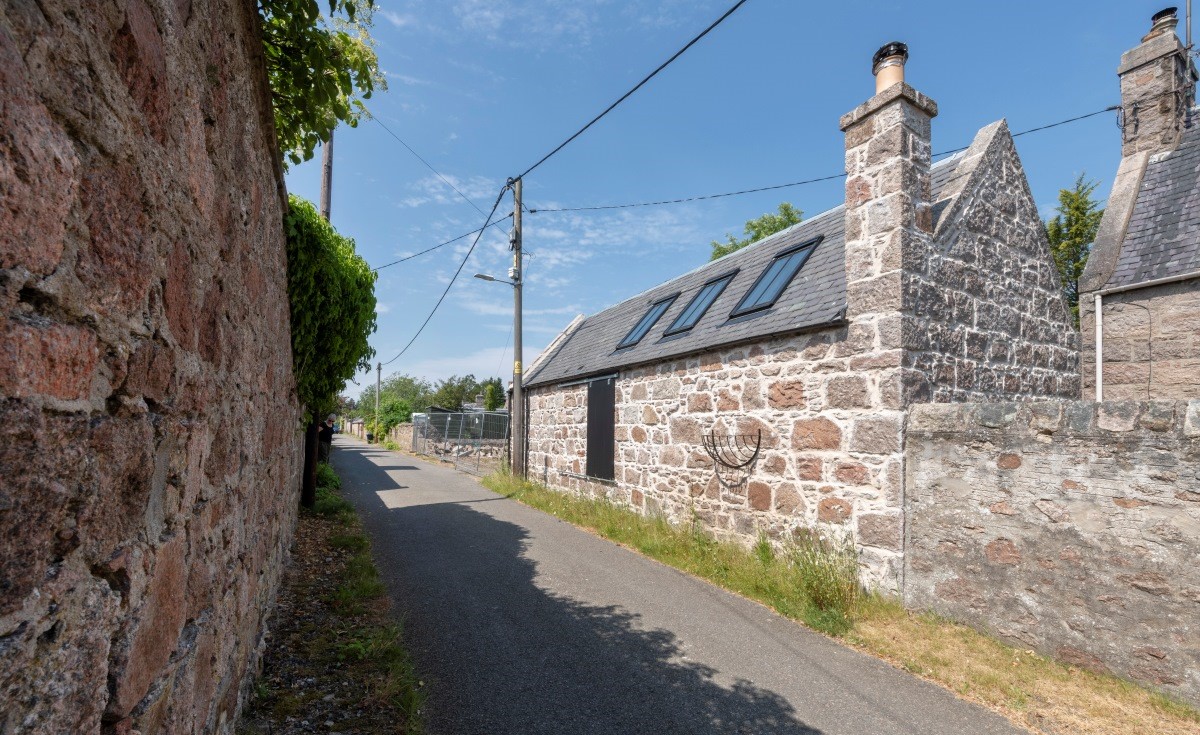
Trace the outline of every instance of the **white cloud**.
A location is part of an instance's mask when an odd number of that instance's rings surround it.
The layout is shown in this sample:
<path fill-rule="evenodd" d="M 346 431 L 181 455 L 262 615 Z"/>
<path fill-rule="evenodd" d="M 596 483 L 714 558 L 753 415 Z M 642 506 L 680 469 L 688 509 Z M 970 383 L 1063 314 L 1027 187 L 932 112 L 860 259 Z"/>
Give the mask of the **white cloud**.
<path fill-rule="evenodd" d="M 458 0 L 452 8 L 463 30 L 482 35 L 494 42 L 513 47 L 535 47 L 542 48 L 566 42 L 585 45 L 591 42 L 594 30 L 601 26 L 598 10 L 609 0 L 546 0 L 540 3 L 520 2 L 513 0 Z"/>
<path fill-rule="evenodd" d="M 462 306 L 469 311 L 484 316 L 512 317 L 513 312 L 513 305 L 511 301 L 492 301 L 480 300 L 478 294 L 467 293 L 462 300 Z M 523 316 L 527 318 L 541 316 L 574 314 L 579 313 L 580 309 L 578 305 L 572 304 L 559 307 L 536 309 L 523 308 Z"/>
<path fill-rule="evenodd" d="M 403 372 L 435 381 L 455 375 L 473 374 L 479 379 L 491 377 L 500 377 L 507 383 L 511 369 L 511 346 L 507 348 L 497 346 L 482 348 L 461 354 L 440 356 L 412 362 L 403 368 Z M 531 363 L 534 356 L 540 353 L 545 346 L 541 344 L 535 345 L 527 344 L 522 348 L 526 363 Z"/>
<path fill-rule="evenodd" d="M 390 306 L 386 303 L 381 302 L 377 302 L 376 307 L 376 314 L 382 315 L 383 314 L 387 314 L 391 312 Z"/>
<path fill-rule="evenodd" d="M 432 85 L 431 81 L 404 74 L 384 70 L 383 73 L 389 80 L 394 80 L 408 86 L 427 86 Z"/>
<path fill-rule="evenodd" d="M 416 25 L 417 21 L 415 16 L 395 12 L 382 9 L 378 9 L 379 14 L 397 28 L 400 29 Z"/>
<path fill-rule="evenodd" d="M 443 174 L 445 180 L 435 175 L 429 176 L 409 185 L 416 193 L 398 200 L 399 207 L 409 208 L 433 204 L 464 204 L 459 192 L 469 199 L 478 200 L 480 204 L 486 201 L 493 201 L 500 188 L 499 182 L 488 177 L 476 175 L 465 177 L 458 177 L 451 174 Z"/>

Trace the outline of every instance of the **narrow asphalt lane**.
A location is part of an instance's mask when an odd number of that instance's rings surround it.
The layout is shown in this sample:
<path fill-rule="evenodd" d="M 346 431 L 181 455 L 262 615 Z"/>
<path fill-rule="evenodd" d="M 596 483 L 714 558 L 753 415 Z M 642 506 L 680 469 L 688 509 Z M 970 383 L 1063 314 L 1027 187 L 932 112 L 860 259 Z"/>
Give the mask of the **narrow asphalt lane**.
<path fill-rule="evenodd" d="M 839 645 L 764 608 L 485 489 L 475 479 L 446 468 L 338 436 L 332 459 L 373 543 L 375 557 L 428 690 L 427 723 L 431 735 L 570 735 L 786 733 L 793 735 L 1013 735 L 1021 732 L 1002 718 L 879 661 Z"/>

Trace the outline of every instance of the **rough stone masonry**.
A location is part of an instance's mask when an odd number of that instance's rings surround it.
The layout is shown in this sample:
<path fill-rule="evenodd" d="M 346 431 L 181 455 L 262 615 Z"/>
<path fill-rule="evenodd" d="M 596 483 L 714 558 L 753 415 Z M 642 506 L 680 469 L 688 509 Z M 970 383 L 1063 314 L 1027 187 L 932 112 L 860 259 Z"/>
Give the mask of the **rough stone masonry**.
<path fill-rule="evenodd" d="M 927 608 L 992 631 L 1015 645 L 1037 649 L 1066 662 L 1138 680 L 1200 703 L 1200 574 L 1195 563 L 1200 552 L 1200 401 L 1111 402 L 1041 401 L 1028 403 L 917 405 L 909 415 L 906 451 L 906 514 L 905 603 L 911 607 Z"/>
<path fill-rule="evenodd" d="M 284 204 L 254 4 L 235 0 L 124 0 L 106 3 L 3 0 L 0 11 L 0 733 L 229 732 L 262 640 L 263 622 L 294 527 L 300 448 L 291 373 L 282 214 Z"/>

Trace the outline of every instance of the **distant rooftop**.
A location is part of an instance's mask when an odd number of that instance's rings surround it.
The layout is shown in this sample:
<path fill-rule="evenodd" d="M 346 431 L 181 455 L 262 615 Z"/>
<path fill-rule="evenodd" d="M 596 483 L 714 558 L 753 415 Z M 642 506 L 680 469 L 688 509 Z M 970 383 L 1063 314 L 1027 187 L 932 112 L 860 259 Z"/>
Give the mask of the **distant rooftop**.
<path fill-rule="evenodd" d="M 1187 117 L 1181 143 L 1175 150 L 1153 157 L 1147 166 L 1117 263 L 1106 287 L 1126 286 L 1153 280 L 1191 273 L 1200 273 L 1200 110 L 1193 108 Z"/>

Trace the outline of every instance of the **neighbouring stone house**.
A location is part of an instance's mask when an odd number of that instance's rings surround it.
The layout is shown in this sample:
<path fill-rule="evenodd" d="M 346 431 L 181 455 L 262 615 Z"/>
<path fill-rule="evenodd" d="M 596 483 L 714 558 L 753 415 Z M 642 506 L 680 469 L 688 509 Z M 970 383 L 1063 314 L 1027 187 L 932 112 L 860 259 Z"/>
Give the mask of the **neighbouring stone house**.
<path fill-rule="evenodd" d="M 820 526 L 850 530 L 858 542 L 866 581 L 894 590 L 899 586 L 904 534 L 904 425 L 913 404 L 1079 396 L 1077 341 L 1042 225 L 1007 125 L 1001 120 L 980 130 L 967 151 L 932 165 L 930 124 L 938 105 L 902 80 L 907 48 L 891 43 L 875 55 L 876 95 L 839 121 L 846 138 L 846 203 L 571 325 L 528 370 L 528 473 L 552 487 L 598 494 L 683 522 L 695 517 L 720 534 L 746 538 Z M 760 449 L 752 464 L 739 469 L 717 465 L 704 446 L 708 442 L 736 464 Z"/>
<path fill-rule="evenodd" d="M 1123 55 L 1118 70 L 1123 121 L 1122 158 L 1104 216 L 1080 284 L 1083 396 L 1089 399 L 1159 399 L 1200 397 L 1200 111 L 1194 107 L 1197 71 L 1176 32 L 1177 18 L 1173 7 L 1154 16 L 1152 28 L 1139 45 Z"/>

